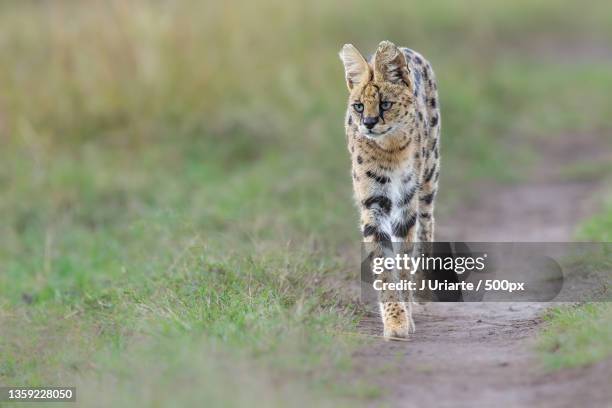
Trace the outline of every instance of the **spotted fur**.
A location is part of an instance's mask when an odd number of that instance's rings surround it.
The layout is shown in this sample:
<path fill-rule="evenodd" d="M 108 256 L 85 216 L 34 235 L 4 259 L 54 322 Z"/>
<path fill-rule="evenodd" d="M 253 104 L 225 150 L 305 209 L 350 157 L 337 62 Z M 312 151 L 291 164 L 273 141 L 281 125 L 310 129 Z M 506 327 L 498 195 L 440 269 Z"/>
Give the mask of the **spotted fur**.
<path fill-rule="evenodd" d="M 345 125 L 349 151 L 351 155 L 354 193 L 360 212 L 361 230 L 365 241 L 381 254 L 389 250 L 391 241 L 410 244 L 434 241 L 434 205 L 440 169 L 440 129 L 441 121 L 436 80 L 430 64 L 422 55 L 408 48 L 400 48 L 387 41 L 382 41 L 372 59 L 367 60 L 350 44 L 345 45 L 339 54 L 344 64 L 349 96 Z M 380 304 L 385 337 L 406 337 L 414 328 L 411 310 L 411 299 L 406 299 L 397 292 L 381 292 Z M 383 276 L 383 281 L 406 278 L 391 271 L 389 276 Z"/>

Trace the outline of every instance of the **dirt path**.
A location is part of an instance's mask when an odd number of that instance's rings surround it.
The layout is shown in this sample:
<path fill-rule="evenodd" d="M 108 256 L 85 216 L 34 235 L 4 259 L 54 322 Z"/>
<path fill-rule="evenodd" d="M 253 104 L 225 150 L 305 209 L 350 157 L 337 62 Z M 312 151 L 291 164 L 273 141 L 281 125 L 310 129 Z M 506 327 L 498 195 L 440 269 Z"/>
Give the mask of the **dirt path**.
<path fill-rule="evenodd" d="M 394 342 L 376 341 L 356 356 L 357 361 L 370 367 L 378 367 L 383 374 L 372 380 L 387 389 L 390 406 L 413 407 L 543 407 L 610 406 L 612 402 L 612 387 L 608 384 L 612 374 L 612 363 L 608 361 L 585 369 L 569 370 L 551 374 L 545 374 L 533 351 L 534 338 L 541 321 L 540 316 L 548 304 L 534 303 L 430 303 L 415 313 L 417 331 L 408 342 Z M 600 157 L 601 150 L 590 148 L 581 149 L 576 138 L 570 138 L 553 148 L 544 146 L 544 159 L 534 173 L 539 176 L 531 182 L 517 185 L 489 185 L 482 187 L 464 207 L 449 215 L 438 219 L 438 240 L 467 241 L 571 241 L 576 224 L 589 213 L 592 204 L 591 199 L 597 188 L 597 182 L 568 182 L 559 178 L 556 163 L 569 152 L 583 152 L 571 159 L 582 160 Z M 361 324 L 362 333 L 380 335 L 381 326 L 378 316 L 370 315 Z"/>

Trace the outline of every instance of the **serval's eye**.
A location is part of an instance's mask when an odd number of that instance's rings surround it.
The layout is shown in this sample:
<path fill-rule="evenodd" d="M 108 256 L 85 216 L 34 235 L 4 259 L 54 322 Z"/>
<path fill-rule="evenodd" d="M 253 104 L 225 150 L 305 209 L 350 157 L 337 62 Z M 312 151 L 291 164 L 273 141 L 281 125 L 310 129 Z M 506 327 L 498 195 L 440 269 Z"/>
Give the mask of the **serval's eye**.
<path fill-rule="evenodd" d="M 364 109 L 364 105 L 361 103 L 355 103 L 354 105 L 353 103 L 353 107 L 357 113 L 362 113 Z"/>
<path fill-rule="evenodd" d="M 394 102 L 384 101 L 382 103 L 381 101 L 380 108 L 383 110 L 388 110 L 392 107 L 393 103 Z"/>

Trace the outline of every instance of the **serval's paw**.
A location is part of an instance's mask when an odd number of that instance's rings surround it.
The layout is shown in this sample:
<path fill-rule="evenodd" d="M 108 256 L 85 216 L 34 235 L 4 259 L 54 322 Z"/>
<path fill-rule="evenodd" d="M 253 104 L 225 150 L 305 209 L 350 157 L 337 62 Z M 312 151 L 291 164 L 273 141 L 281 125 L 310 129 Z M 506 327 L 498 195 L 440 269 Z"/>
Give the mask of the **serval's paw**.
<path fill-rule="evenodd" d="M 410 326 L 407 322 L 399 323 L 401 324 L 396 324 L 388 322 L 384 324 L 384 330 L 383 335 L 385 340 L 402 339 L 407 339 L 411 333 Z"/>
<path fill-rule="evenodd" d="M 383 335 L 386 340 L 397 338 L 405 339 L 409 337 L 409 334 L 414 332 L 414 322 L 410 312 L 410 308 L 406 308 L 405 304 L 401 303 L 386 303 L 383 307 L 383 320 L 384 330 Z"/>

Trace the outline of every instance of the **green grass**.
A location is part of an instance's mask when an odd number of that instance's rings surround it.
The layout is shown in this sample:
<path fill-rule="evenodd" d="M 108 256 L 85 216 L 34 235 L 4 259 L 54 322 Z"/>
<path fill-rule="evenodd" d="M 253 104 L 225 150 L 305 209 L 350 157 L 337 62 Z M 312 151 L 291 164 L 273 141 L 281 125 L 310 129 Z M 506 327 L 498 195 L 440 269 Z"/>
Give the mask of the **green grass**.
<path fill-rule="evenodd" d="M 604 208 L 600 212 L 585 223 L 584 224 L 579 232 L 580 237 L 587 240 L 607 242 L 612 242 L 612 202 L 609 201 L 604 204 Z"/>
<path fill-rule="evenodd" d="M 577 305 L 568 305 L 552 308 L 546 316 L 546 328 L 539 334 L 538 345 L 544 364 L 550 369 L 558 369 L 582 366 L 599 362 L 612 357 L 612 305 L 607 302 L 588 302 Z M 607 203 L 601 211 L 583 223 L 578 233 L 578 238 L 585 241 L 598 242 L 610 242 L 612 237 L 609 233 L 612 229 L 612 207 Z M 611 265 L 609 253 L 601 259 L 596 257 L 580 261 L 580 266 L 582 270 L 591 263 L 596 267 L 591 272 L 602 274 L 600 280 L 610 282 Z"/>
<path fill-rule="evenodd" d="M 566 58 L 568 41 L 579 51 L 612 40 L 608 1 L 593 2 L 588 9 L 574 2 L 493 2 L 481 0 L 466 8 L 450 0 L 428 4 L 344 4 L 319 0 L 301 4 L 280 1 L 235 3 L 115 1 L 84 4 L 60 0 L 48 4 L 35 1 L 5 2 L 0 5 L 0 249 L 0 383 L 20 385 L 78 384 L 80 402 L 100 401 L 99 406 L 132 406 L 139 400 L 162 406 L 192 406 L 195 401 L 228 406 L 257 401 L 264 405 L 352 404 L 381 396 L 381 390 L 351 377 L 351 354 L 364 340 L 340 334 L 354 329 L 361 310 L 352 287 L 358 280 L 358 267 L 345 253 L 359 245 L 342 124 L 346 93 L 338 50 L 349 41 L 367 53 L 383 38 L 422 51 L 433 62 L 439 80 L 443 114 L 443 168 L 438 211 L 447 211 L 468 181 L 487 178 L 512 181 L 529 175 L 529 164 L 537 157 L 529 143 L 564 132 L 609 132 L 612 115 L 605 90 L 612 86 L 611 64 L 587 57 Z"/>
<path fill-rule="evenodd" d="M 548 368 L 557 369 L 582 366 L 598 362 L 609 358 L 612 354 L 612 306 L 608 303 L 587 303 L 577 306 L 565 306 L 552 309 L 546 317 L 546 329 L 540 334 L 539 347 L 542 352 L 543 361 Z"/>

